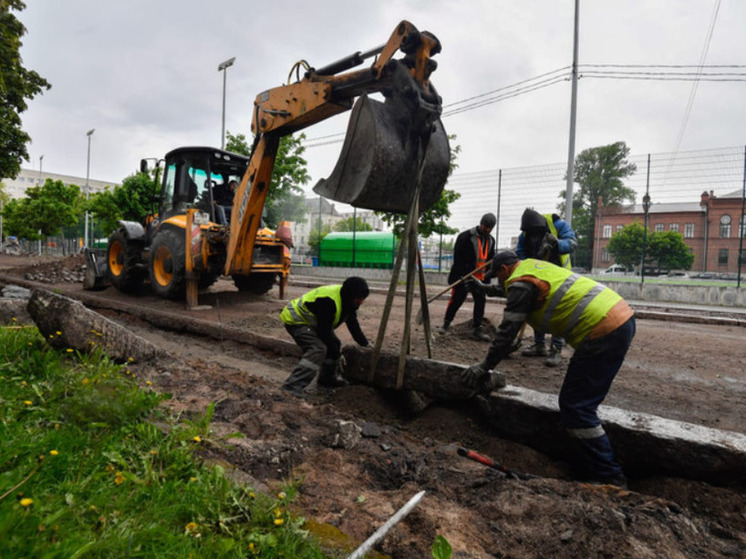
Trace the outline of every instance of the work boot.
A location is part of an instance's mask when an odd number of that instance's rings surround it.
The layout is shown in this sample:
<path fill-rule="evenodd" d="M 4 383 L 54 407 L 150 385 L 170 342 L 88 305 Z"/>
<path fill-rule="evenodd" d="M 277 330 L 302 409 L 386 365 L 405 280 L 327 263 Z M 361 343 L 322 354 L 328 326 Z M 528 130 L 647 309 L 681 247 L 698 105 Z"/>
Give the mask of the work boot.
<path fill-rule="evenodd" d="M 529 347 L 525 350 L 521 352 L 523 356 L 532 357 L 537 357 L 539 356 L 544 357 L 548 356 L 546 347 L 544 343 L 534 343 Z"/>
<path fill-rule="evenodd" d="M 561 349 L 554 347 L 550 348 L 548 357 L 544 362 L 545 365 L 549 367 L 555 367 L 560 365 L 562 360 L 561 357 Z"/>
<path fill-rule="evenodd" d="M 321 386 L 335 388 L 349 385 L 349 382 L 345 378 L 338 374 L 334 374 L 327 376 L 320 376 L 317 383 Z"/>
<path fill-rule="evenodd" d="M 479 341 L 483 341 L 490 342 L 492 341 L 492 337 L 487 334 L 481 327 L 475 327 L 472 333 L 472 339 Z"/>
<path fill-rule="evenodd" d="M 437 329 L 437 333 L 441 335 L 442 335 L 446 334 L 450 326 L 450 322 L 449 321 L 445 321 L 442 326 Z"/>

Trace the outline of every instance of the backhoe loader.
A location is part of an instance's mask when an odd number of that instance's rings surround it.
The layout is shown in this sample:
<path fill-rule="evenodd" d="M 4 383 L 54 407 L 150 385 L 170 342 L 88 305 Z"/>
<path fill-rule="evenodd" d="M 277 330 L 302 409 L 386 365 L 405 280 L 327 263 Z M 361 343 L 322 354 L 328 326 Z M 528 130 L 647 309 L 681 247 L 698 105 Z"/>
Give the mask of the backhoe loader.
<path fill-rule="evenodd" d="M 210 147 L 182 147 L 167 153 L 160 188 L 158 213 L 141 223 L 123 221 L 110 236 L 105 260 L 88 250 L 89 278 L 83 285 L 94 289 L 105 267 L 111 284 L 123 291 L 137 291 L 147 276 L 155 293 L 166 298 L 196 299 L 197 289 L 209 287 L 220 275 L 231 276 L 239 290 L 266 293 L 279 279 L 281 299 L 289 272 L 288 227 L 280 227 L 276 232 L 263 227 L 261 220 L 280 138 L 353 108 L 340 158 L 329 178 L 320 180 L 313 190 L 333 200 L 372 210 L 407 213 L 419 182 L 419 208 L 424 211 L 437 201 L 446 182 L 450 161 L 448 139 L 440 120 L 441 100 L 428 78 L 437 65 L 430 57 L 441 50 L 437 37 L 427 32 L 420 32 L 410 23 L 402 20 L 386 43 L 364 53 L 359 51 L 321 69 L 311 68 L 303 60 L 295 65 L 296 81 L 260 93 L 255 99 L 252 123 L 254 138 L 250 158 Z M 212 193 L 215 186 L 239 178 L 229 224 L 221 223 Z M 373 63 L 363 69 L 348 71 L 373 57 Z M 367 95 L 380 92 L 385 100 L 381 102 Z M 399 50 L 405 55 L 399 59 L 392 58 Z"/>

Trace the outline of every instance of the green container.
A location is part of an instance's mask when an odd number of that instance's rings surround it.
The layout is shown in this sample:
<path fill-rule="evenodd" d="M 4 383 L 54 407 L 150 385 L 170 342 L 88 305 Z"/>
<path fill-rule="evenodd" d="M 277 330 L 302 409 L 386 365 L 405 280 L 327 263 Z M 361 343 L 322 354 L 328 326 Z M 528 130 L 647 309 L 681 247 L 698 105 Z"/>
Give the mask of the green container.
<path fill-rule="evenodd" d="M 367 231 L 354 233 L 354 248 L 353 246 L 353 232 L 336 232 L 328 234 L 321 242 L 319 262 L 319 266 L 378 268 L 392 268 L 395 261 L 396 239 L 392 232 L 373 232 Z"/>

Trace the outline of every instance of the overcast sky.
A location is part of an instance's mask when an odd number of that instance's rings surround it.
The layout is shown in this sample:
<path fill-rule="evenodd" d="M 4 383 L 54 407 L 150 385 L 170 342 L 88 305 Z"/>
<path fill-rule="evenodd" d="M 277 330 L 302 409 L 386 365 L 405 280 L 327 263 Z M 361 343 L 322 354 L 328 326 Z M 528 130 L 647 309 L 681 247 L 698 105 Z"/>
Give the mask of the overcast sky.
<path fill-rule="evenodd" d="M 85 177 L 88 130 L 95 129 L 91 143 L 90 178 L 119 182 L 138 168 L 140 158 L 161 156 L 178 145 L 220 145 L 223 75 L 216 69 L 221 61 L 237 57 L 227 76 L 226 130 L 250 136 L 252 105 L 257 93 L 285 82 L 293 64 L 301 58 L 317 68 L 358 50 L 363 51 L 384 43 L 402 18 L 438 36 L 443 48 L 432 80 L 444 101 L 444 126 L 462 148 L 457 174 L 563 162 L 567 160 L 571 86 L 568 80 L 449 116 L 448 111 L 489 99 L 483 96 L 466 103 L 454 104 L 549 73 L 548 77 L 529 83 L 545 85 L 552 76 L 568 76 L 570 71 L 549 74 L 572 65 L 574 0 L 334 0 L 263 2 L 252 0 L 64 0 L 27 0 L 27 8 L 18 15 L 28 31 L 22 49 L 23 64 L 48 79 L 53 88 L 31 102 L 22 124 L 32 138 L 26 168 L 38 169 L 41 154 L 45 171 Z M 746 2 L 739 0 L 581 0 L 576 151 L 624 140 L 635 154 L 728 147 L 746 144 L 746 81 L 700 82 L 695 92 L 691 81 L 591 79 L 589 64 L 633 65 L 637 71 L 661 72 L 669 69 L 638 67 L 652 65 L 746 65 Z M 306 155 L 313 184 L 330 173 L 341 146 L 340 142 L 308 149 Z M 346 126 L 346 114 L 305 130 L 309 140 L 343 132 Z M 719 69 L 729 72 L 746 72 L 742 69 Z"/>

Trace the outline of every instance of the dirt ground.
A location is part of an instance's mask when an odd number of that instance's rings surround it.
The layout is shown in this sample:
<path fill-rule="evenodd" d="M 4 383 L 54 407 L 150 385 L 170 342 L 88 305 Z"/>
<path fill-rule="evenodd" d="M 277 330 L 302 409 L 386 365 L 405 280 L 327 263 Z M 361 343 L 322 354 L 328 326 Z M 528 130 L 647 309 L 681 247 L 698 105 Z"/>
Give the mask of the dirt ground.
<path fill-rule="evenodd" d="M 285 479 L 300 482 L 298 512 L 309 519 L 308 529 L 337 546 L 350 546 L 365 539 L 418 491 L 427 491 L 422 503 L 375 548 L 388 556 L 405 559 L 426 557 L 437 533 L 446 537 L 454 548 L 454 558 L 618 558 L 746 557 L 746 490 L 741 487 L 718 487 L 697 481 L 669 478 L 630 479 L 630 491 L 573 482 L 567 466 L 526 447 L 495 437 L 480 423 L 469 402 L 436 404 L 417 415 L 407 414 L 397 395 L 358 385 L 332 391 L 313 387 L 306 400 L 299 400 L 278 389 L 296 361 L 237 343 L 205 339 L 162 330 L 110 311 L 106 315 L 167 350 L 190 366 L 148 374 L 155 388 L 173 394 L 168 404 L 185 415 L 202 413 L 209 403 L 217 402 L 208 454 L 247 474 L 255 486 L 275 488 Z M 743 327 L 639 320 L 636 338 L 605 404 L 716 428 L 746 433 L 746 358 Z M 277 317 L 284 303 L 277 299 L 277 289 L 264 297 L 238 293 L 229 281 L 220 279 L 199 301 L 212 308 L 189 313 L 197 319 L 291 341 Z M 466 302 L 449 333 L 435 338 L 433 359 L 471 364 L 482 359 L 489 344 L 468 339 L 471 304 Z M 517 356 L 498 365 L 509 383 L 556 394 L 562 381 L 563 368 L 546 368 L 540 359 Z M 2 255 L 0 265 L 22 278 L 28 273 L 80 266 L 80 258 L 42 262 Z M 371 341 L 377 337 L 385 295 L 375 289 L 359 313 L 362 326 Z M 535 479 L 516 480 L 457 455 L 458 446 L 469 447 Z M 157 299 L 147 292 L 133 298 L 109 288 L 100 295 L 184 315 L 183 304 Z M 396 297 L 383 347 L 399 352 L 404 322 L 404 298 Z M 354 422 L 361 430 L 359 440 L 345 445 L 338 440 L 339 423 Z M 426 356 L 423 329 L 413 323 L 412 354 Z M 52 286 L 73 296 L 82 289 L 78 283 L 62 282 L 56 274 Z M 442 320 L 446 298 L 431 305 L 434 327 Z M 289 287 L 287 296 L 295 298 L 310 287 L 297 278 Z M 488 301 L 487 315 L 499 319 L 503 307 L 499 300 Z M 343 326 L 337 332 L 344 343 L 353 343 Z M 565 365 L 572 350 L 564 349 Z"/>

